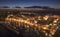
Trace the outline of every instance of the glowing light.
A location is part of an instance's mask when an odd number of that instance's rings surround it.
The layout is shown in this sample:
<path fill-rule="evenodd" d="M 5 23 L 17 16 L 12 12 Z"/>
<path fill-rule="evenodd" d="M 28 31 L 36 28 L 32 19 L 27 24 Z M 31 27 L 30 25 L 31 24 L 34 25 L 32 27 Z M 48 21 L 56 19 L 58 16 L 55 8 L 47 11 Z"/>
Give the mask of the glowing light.
<path fill-rule="evenodd" d="M 54 26 L 58 24 L 53 24 Z"/>
<path fill-rule="evenodd" d="M 58 21 L 60 19 L 55 19 Z"/>
<path fill-rule="evenodd" d="M 51 26 L 52 26 L 52 24 L 48 24 Z"/>
<path fill-rule="evenodd" d="M 29 26 L 26 27 L 29 28 Z"/>
<path fill-rule="evenodd" d="M 41 20 L 41 16 L 38 16 L 38 20 Z"/>
<path fill-rule="evenodd" d="M 10 21 L 17 22 L 18 22 L 17 26 L 21 25 L 20 24 L 20 23 L 24 23 L 23 27 L 24 26 L 27 28 L 31 27 L 30 26 L 37 29 L 38 30 L 42 30 L 45 34 L 47 36 L 49 35 L 47 34 L 51 34 L 49 36 L 54 35 L 56 31 L 55 25 L 56 26 L 59 19 L 57 18 L 56 20 L 53 16 L 54 20 L 52 23 L 48 24 L 47 23 L 44 25 L 37 24 L 37 21 L 35 19 L 36 17 L 33 18 L 28 18 L 22 15 L 22 17 L 23 17 L 24 17 L 25 18 L 23 18 L 19 17 L 19 18 L 12 17 L 12 19 L 10 16 L 5 19 L 7 21 L 12 22 Z M 37 17 L 38 19 L 40 21 L 44 20 L 48 21 L 48 18 L 51 18 L 48 16 L 42 17 L 44 16 L 40 17 L 41 16 Z M 47 30 L 51 33 L 49 33 L 46 31 Z M 14 29 L 16 30 L 15 26 Z M 39 19 L 42 18 L 43 17 L 43 19 Z M 34 20 L 32 21 L 31 19 L 32 19 Z M 25 19 L 25 20 L 23 19 L 26 18 Z M 28 25 L 25 25 L 26 24 Z M 58 28 L 58 27 L 57 26 L 57 28 Z"/>
<path fill-rule="evenodd" d="M 52 37 L 51 33 L 50 35 L 49 33 L 49 37 Z"/>
<path fill-rule="evenodd" d="M 42 26 L 42 29 L 47 30 L 49 28 L 46 26 Z"/>
<path fill-rule="evenodd" d="M 49 17 L 50 16 L 46 16 L 42 18 L 45 20 L 47 20 Z"/>
<path fill-rule="evenodd" d="M 57 23 L 57 21 L 55 20 L 52 22 Z"/>
<path fill-rule="evenodd" d="M 56 29 L 55 31 L 54 29 L 50 31 L 51 35 L 54 35 L 56 31 Z"/>
<path fill-rule="evenodd" d="M 48 34 L 49 33 L 45 33 L 46 37 Z"/>
<path fill-rule="evenodd" d="M 33 21 L 36 23 L 37 23 L 37 21 Z"/>

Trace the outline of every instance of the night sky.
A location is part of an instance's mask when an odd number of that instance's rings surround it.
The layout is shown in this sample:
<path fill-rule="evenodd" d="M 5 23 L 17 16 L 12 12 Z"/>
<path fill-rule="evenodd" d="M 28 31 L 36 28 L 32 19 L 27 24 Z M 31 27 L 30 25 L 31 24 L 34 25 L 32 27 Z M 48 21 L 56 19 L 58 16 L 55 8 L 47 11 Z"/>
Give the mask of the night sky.
<path fill-rule="evenodd" d="M 60 8 L 60 0 L 0 0 L 0 6 L 7 6 L 12 7 L 19 6 L 23 7 L 28 6 L 47 6 L 56 8 Z"/>

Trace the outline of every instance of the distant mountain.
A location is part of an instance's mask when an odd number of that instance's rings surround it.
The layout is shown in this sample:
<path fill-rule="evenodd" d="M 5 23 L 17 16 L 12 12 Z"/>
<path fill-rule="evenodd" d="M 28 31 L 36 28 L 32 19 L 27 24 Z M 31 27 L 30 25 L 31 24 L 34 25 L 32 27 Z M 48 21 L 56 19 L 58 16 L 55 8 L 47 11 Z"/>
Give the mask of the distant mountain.
<path fill-rule="evenodd" d="M 51 7 L 43 6 L 31 6 L 29 7 L 23 7 L 26 8 L 38 8 L 49 9 Z"/>
<path fill-rule="evenodd" d="M 31 6 L 29 7 L 23 7 L 26 8 L 43 8 L 40 6 Z"/>

